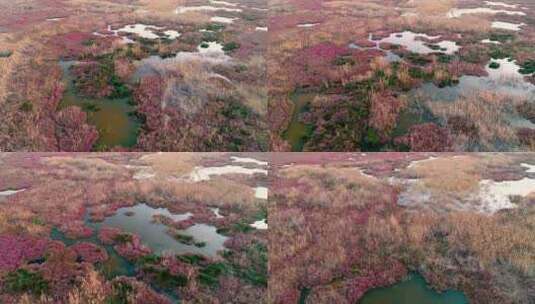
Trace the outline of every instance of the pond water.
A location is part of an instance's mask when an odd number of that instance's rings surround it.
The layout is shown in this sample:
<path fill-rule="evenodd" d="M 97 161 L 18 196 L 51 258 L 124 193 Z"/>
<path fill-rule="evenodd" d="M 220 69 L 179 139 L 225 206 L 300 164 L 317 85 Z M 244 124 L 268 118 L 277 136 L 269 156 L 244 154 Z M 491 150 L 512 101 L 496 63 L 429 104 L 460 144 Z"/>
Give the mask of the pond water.
<path fill-rule="evenodd" d="M 131 25 L 125 25 L 124 27 L 120 28 L 114 32 L 121 32 L 135 34 L 140 37 L 147 39 L 157 39 L 161 37 L 154 32 L 155 31 L 164 29 L 162 27 L 152 26 L 154 25 L 137 24 L 133 24 Z"/>
<path fill-rule="evenodd" d="M 262 174 L 267 175 L 268 171 L 264 169 L 256 168 L 248 168 L 240 166 L 232 165 L 224 165 L 226 166 L 214 167 L 195 167 L 193 171 L 189 174 L 189 179 L 194 182 L 206 181 L 211 179 L 211 176 L 223 175 L 232 174 L 242 174 L 247 175 L 258 174 Z"/>
<path fill-rule="evenodd" d="M 499 59 L 495 60 L 491 60 L 485 69 L 489 75 L 485 77 L 469 76 L 461 76 L 458 84 L 453 86 L 439 87 L 432 83 L 425 83 L 419 87 L 412 90 L 408 93 L 409 100 L 415 100 L 437 102 L 454 102 L 464 96 L 470 96 L 486 91 L 523 100 L 535 97 L 535 85 L 525 81 L 523 75 L 519 73 L 520 68 L 515 61 L 507 59 Z M 402 113 L 395 131 L 396 136 L 402 135 L 413 125 L 426 122 L 432 122 L 436 120 L 430 111 L 419 104 L 418 109 L 410 108 Z M 504 117 L 512 127 L 519 128 L 528 128 L 535 129 L 535 124 L 523 117 L 510 113 Z M 497 69 L 490 68 L 490 62 L 494 62 L 500 65 Z"/>
<path fill-rule="evenodd" d="M 256 187 L 255 189 L 254 187 L 255 193 L 255 197 L 259 199 L 267 200 L 268 198 L 268 188 L 264 187 Z"/>
<path fill-rule="evenodd" d="M 265 219 L 257 221 L 256 221 L 252 224 L 250 224 L 250 226 L 256 229 L 261 230 L 267 230 L 268 228 L 267 220 Z"/>
<path fill-rule="evenodd" d="M 320 24 L 318 23 L 305 23 L 303 24 L 298 24 L 297 27 L 303 28 L 307 28 L 314 27 Z"/>
<path fill-rule="evenodd" d="M 520 180 L 512 181 L 504 181 L 498 182 L 490 180 L 483 180 L 479 182 L 480 190 L 479 197 L 482 203 L 481 210 L 482 212 L 493 213 L 503 209 L 507 209 L 516 208 L 516 204 L 511 201 L 511 196 L 526 196 L 535 191 L 535 179 L 529 178 L 526 177 Z M 531 168 L 527 169 L 531 171 Z"/>
<path fill-rule="evenodd" d="M 490 60 L 499 64 L 499 68 L 493 69 L 487 64 L 486 71 L 489 75 L 485 77 L 469 76 L 462 76 L 459 80 L 459 84 L 454 86 L 448 86 L 441 89 L 432 83 L 426 83 L 420 88 L 413 90 L 414 93 L 420 93 L 427 98 L 437 101 L 455 101 L 463 94 L 468 94 L 481 91 L 489 91 L 497 93 L 520 97 L 535 96 L 535 85 L 525 81 L 523 75 L 519 73 L 520 67 L 515 61 L 507 59 Z"/>
<path fill-rule="evenodd" d="M 231 63 L 232 58 L 223 51 L 223 45 L 216 42 L 204 42 L 197 46 L 197 51 L 191 52 L 183 51 L 179 52 L 173 57 L 164 58 L 154 55 L 135 62 L 136 70 L 132 76 L 130 81 L 135 82 L 139 81 L 143 77 L 154 75 L 158 75 L 164 72 L 169 67 L 185 62 L 198 61 L 213 65 Z"/>
<path fill-rule="evenodd" d="M 0 197 L 4 196 L 10 196 L 15 194 L 27 190 L 23 188 L 24 189 L 9 189 L 1 191 L 0 192 Z"/>
<path fill-rule="evenodd" d="M 464 294 L 460 292 L 450 290 L 440 293 L 429 287 L 422 276 L 418 274 L 410 274 L 406 279 L 390 287 L 378 288 L 371 290 L 364 295 L 358 303 L 361 304 L 443 304 L 468 304 L 468 300 Z"/>
<path fill-rule="evenodd" d="M 518 4 L 509 4 L 502 2 L 485 1 L 484 3 L 487 5 L 492 6 L 501 6 L 509 8 L 517 8 L 518 6 Z"/>
<path fill-rule="evenodd" d="M 455 8 L 451 9 L 447 14 L 448 19 L 449 18 L 457 18 L 461 17 L 466 14 L 497 14 L 518 15 L 522 15 L 522 16 L 526 15 L 524 12 L 520 11 L 512 11 L 500 9 L 496 9 L 479 7 L 480 8 L 467 8 L 463 9 Z"/>
<path fill-rule="evenodd" d="M 231 6 L 235 7 L 238 6 L 238 3 L 235 3 L 223 1 L 213 0 L 209 0 L 210 3 L 218 5 L 224 5 Z"/>
<path fill-rule="evenodd" d="M 399 45 L 406 47 L 409 51 L 420 54 L 428 54 L 437 52 L 441 52 L 447 54 L 453 54 L 457 52 L 460 47 L 456 43 L 452 41 L 444 40 L 437 42 L 427 42 L 424 40 L 432 40 L 434 41 L 440 38 L 440 36 L 431 36 L 424 34 L 420 33 L 416 33 L 409 31 L 405 31 L 403 32 L 390 34 L 390 36 L 384 38 L 378 41 L 373 41 L 379 43 L 388 43 L 392 44 Z"/>
<path fill-rule="evenodd" d="M 520 31 L 522 26 L 526 25 L 523 23 L 516 24 L 516 23 L 503 22 L 499 21 L 494 21 L 491 26 L 494 28 L 507 30 L 516 31 Z"/>
<path fill-rule="evenodd" d="M 239 18 L 233 18 L 217 16 L 215 16 L 210 18 L 210 21 L 218 23 L 230 24 L 235 22 L 234 21 L 238 19 Z"/>
<path fill-rule="evenodd" d="M 268 166 L 268 162 L 264 161 L 262 161 L 252 158 L 244 157 L 240 157 L 232 156 L 230 157 L 232 161 L 232 162 L 243 163 L 252 163 L 261 166 Z"/>
<path fill-rule="evenodd" d="M 70 106 L 77 106 L 83 109 L 87 114 L 89 124 L 96 126 L 99 132 L 99 138 L 97 142 L 97 146 L 110 148 L 118 146 L 125 147 L 130 147 L 135 145 L 137 141 L 137 137 L 140 126 L 139 120 L 133 115 L 135 108 L 130 103 L 132 98 L 94 98 L 81 96 L 76 93 L 70 69 L 76 62 L 74 61 L 61 61 L 59 63 L 63 70 L 63 80 L 66 86 L 63 97 L 59 105 L 59 110 L 63 109 Z"/>
<path fill-rule="evenodd" d="M 217 258 L 219 251 L 224 249 L 223 243 L 228 238 L 217 233 L 217 228 L 213 226 L 204 224 L 196 224 L 184 230 L 177 230 L 179 234 L 193 237 L 196 242 L 205 242 L 205 247 L 198 247 L 194 245 L 189 245 L 179 242 L 168 233 L 169 227 L 159 223 L 154 222 L 153 216 L 158 215 L 163 215 L 171 218 L 175 221 L 185 220 L 191 217 L 192 213 L 178 214 L 174 214 L 165 208 L 154 208 L 144 204 L 139 204 L 132 207 L 127 207 L 118 209 L 115 215 L 106 218 L 102 223 L 98 223 L 97 226 L 109 226 L 119 228 L 127 232 L 136 234 L 140 236 L 142 243 L 150 247 L 154 253 L 161 254 L 165 252 L 171 252 L 177 254 L 184 254 L 188 253 L 205 255 L 210 257 Z"/>
<path fill-rule="evenodd" d="M 236 12 L 242 12 L 242 9 L 238 8 L 232 8 L 216 6 L 210 6 L 204 5 L 206 6 L 181 6 L 176 9 L 176 14 L 180 14 L 188 12 L 197 11 L 217 11 Z"/>
<path fill-rule="evenodd" d="M 291 94 L 290 98 L 294 104 L 294 108 L 289 126 L 286 130 L 283 135 L 284 139 L 288 141 L 292 147 L 292 151 L 297 152 L 303 150 L 306 140 L 307 135 L 312 132 L 312 127 L 305 124 L 299 121 L 299 115 L 306 111 L 307 106 L 311 103 L 316 96 L 316 94 L 312 93 L 301 93 L 297 92 L 292 94 Z"/>

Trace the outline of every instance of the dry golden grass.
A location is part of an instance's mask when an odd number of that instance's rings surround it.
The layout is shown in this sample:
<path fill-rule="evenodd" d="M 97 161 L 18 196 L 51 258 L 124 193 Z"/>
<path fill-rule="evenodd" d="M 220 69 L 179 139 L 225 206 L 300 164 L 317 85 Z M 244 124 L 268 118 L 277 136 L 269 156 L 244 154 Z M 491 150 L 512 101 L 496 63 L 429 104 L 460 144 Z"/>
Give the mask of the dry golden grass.
<path fill-rule="evenodd" d="M 388 200 L 389 193 L 382 191 L 386 185 L 379 180 L 363 174 L 356 168 L 323 167 L 319 166 L 304 166 L 298 165 L 282 170 L 281 173 L 285 178 L 297 179 L 299 183 L 304 183 L 310 185 L 310 187 L 305 195 L 296 189 L 291 189 L 287 195 L 289 207 L 300 202 L 295 199 L 305 196 L 310 207 L 317 206 L 330 207 L 334 208 L 343 206 L 352 205 L 358 208 L 365 207 L 364 204 L 375 199 L 380 200 Z M 358 197 L 358 200 L 353 200 L 354 197 Z"/>
<path fill-rule="evenodd" d="M 109 292 L 107 287 L 103 280 L 100 276 L 98 272 L 91 270 L 86 275 L 83 279 L 81 284 L 79 288 L 75 288 L 69 292 L 68 297 L 68 304 L 97 304 L 106 303 L 108 296 Z"/>
<path fill-rule="evenodd" d="M 453 103 L 443 102 L 428 102 L 427 104 L 433 113 L 447 121 L 451 117 L 461 117 L 471 122 L 476 126 L 478 131 L 477 137 L 470 140 L 476 140 L 478 144 L 482 146 L 484 150 L 491 151 L 496 151 L 494 144 L 497 140 L 510 143 L 514 143 L 518 141 L 514 127 L 510 125 L 507 116 L 515 106 L 525 102 L 525 98 L 503 95 L 487 91 L 482 91 L 461 97 Z M 466 150 L 465 144 L 473 144 L 470 142 L 457 142 L 457 149 Z"/>
<path fill-rule="evenodd" d="M 156 153 L 142 156 L 139 160 L 151 166 L 155 173 L 163 176 L 173 175 L 177 176 L 186 174 L 191 172 L 198 163 L 201 158 L 200 154 L 190 153 Z"/>
<path fill-rule="evenodd" d="M 193 203 L 194 202 L 202 203 L 203 205 L 220 206 L 240 208 L 243 210 L 249 210 L 254 207 L 254 192 L 252 188 L 244 184 L 221 177 L 217 177 L 205 182 L 193 183 L 171 180 L 167 181 L 159 180 L 143 180 L 139 182 L 136 190 L 140 196 L 155 201 L 160 201 L 162 197 L 167 198 L 173 201 Z"/>
<path fill-rule="evenodd" d="M 479 173 L 481 169 L 479 158 L 471 156 L 458 156 L 456 157 L 443 157 L 414 164 L 412 167 L 404 169 L 401 173 L 419 178 L 425 188 L 443 192 L 470 192 L 478 189 Z"/>
<path fill-rule="evenodd" d="M 432 1 L 424 0 L 409 0 L 407 4 L 409 6 L 414 7 L 417 12 L 423 15 L 433 15 L 446 14 L 451 8 L 455 7 L 457 0 L 436 0 Z"/>
<path fill-rule="evenodd" d="M 86 158 L 56 156 L 43 159 L 42 162 L 52 167 L 54 173 L 60 176 L 68 176 L 74 179 L 86 179 L 91 180 L 106 179 L 110 179 L 127 176 L 127 170 L 122 166 L 116 165 L 99 158 Z"/>

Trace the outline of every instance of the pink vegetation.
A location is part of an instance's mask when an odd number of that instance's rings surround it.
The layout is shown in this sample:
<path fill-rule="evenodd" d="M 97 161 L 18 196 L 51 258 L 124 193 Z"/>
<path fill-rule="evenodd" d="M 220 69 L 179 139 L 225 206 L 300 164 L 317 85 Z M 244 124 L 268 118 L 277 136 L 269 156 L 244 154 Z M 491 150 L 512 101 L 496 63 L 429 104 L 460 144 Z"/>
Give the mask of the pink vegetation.
<path fill-rule="evenodd" d="M 108 256 L 106 250 L 92 243 L 87 242 L 84 242 L 73 245 L 70 248 L 75 251 L 78 256 L 81 257 L 84 262 L 92 263 L 102 262 L 108 259 Z"/>
<path fill-rule="evenodd" d="M 348 49 L 345 47 L 341 47 L 334 44 L 330 42 L 325 42 L 313 46 L 303 50 L 300 55 L 306 60 L 326 60 L 328 61 L 336 59 L 337 56 L 343 55 L 348 53 Z"/>
<path fill-rule="evenodd" d="M 42 257 L 46 251 L 49 241 L 45 239 L 41 239 L 8 235 L 0 235 L 0 272 L 6 272 L 15 270 L 25 262 Z"/>
<path fill-rule="evenodd" d="M 452 140 L 448 130 L 433 123 L 427 123 L 425 124 L 416 125 L 410 128 L 409 134 L 403 137 L 396 139 L 397 144 L 398 143 L 404 144 L 410 147 L 411 151 L 420 152 L 428 151 L 439 152 L 444 152 L 451 151 L 452 147 Z"/>
<path fill-rule="evenodd" d="M 76 152 L 81 152 L 90 151 L 93 145 L 98 140 L 98 133 L 95 127 L 87 124 L 86 123 L 87 118 L 85 113 L 78 107 L 69 107 L 59 112 L 56 119 L 56 135 L 58 138 L 58 146 L 61 151 Z"/>
<path fill-rule="evenodd" d="M 120 229 L 111 227 L 104 227 L 100 229 L 99 238 L 103 243 L 108 244 L 115 244 L 114 249 L 122 256 L 128 259 L 134 260 L 140 257 L 151 253 L 151 249 L 141 243 L 141 239 L 137 235 L 123 232 Z M 122 238 L 125 240 L 120 240 Z"/>
<path fill-rule="evenodd" d="M 68 222 L 62 225 L 60 228 L 61 231 L 64 232 L 67 237 L 73 239 L 83 238 L 87 238 L 91 236 L 93 232 L 93 231 L 90 227 L 85 226 L 83 221 L 71 221 L 73 222 Z"/>

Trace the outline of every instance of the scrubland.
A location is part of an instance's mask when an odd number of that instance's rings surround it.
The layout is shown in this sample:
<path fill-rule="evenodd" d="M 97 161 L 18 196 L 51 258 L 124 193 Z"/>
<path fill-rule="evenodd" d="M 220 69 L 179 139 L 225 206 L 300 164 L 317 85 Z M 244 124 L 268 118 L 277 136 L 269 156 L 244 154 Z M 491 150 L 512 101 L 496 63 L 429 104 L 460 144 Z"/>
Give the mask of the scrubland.
<path fill-rule="evenodd" d="M 402 281 L 409 273 L 420 272 L 430 287 L 438 291 L 455 290 L 463 292 L 470 303 L 530 303 L 535 296 L 533 288 L 534 277 L 533 190 L 525 189 L 526 195 L 514 195 L 502 199 L 511 201 L 513 205 L 490 211 L 486 206 L 497 203 L 484 194 L 494 190 L 482 188 L 483 180 L 508 183 L 534 177 L 525 166 L 534 162 L 530 154 L 385 154 L 365 155 L 340 153 L 336 154 L 305 154 L 301 157 L 280 158 L 274 161 L 272 193 L 272 203 L 269 208 L 270 223 L 269 246 L 270 265 L 269 298 L 272 303 L 358 303 L 368 291 L 378 287 L 387 287 Z"/>
<path fill-rule="evenodd" d="M 19 1 L 2 3 L 2 26 L 4 30 L 0 36 L 0 67 L 2 74 L 0 81 L 0 99 L 3 120 L 0 126 L 0 149 L 4 151 L 80 151 L 105 150 L 158 151 L 263 151 L 268 149 L 267 114 L 267 95 L 264 84 L 266 67 L 264 61 L 265 33 L 254 28 L 265 26 L 265 4 L 253 2 L 243 3 L 243 11 L 235 13 L 200 11 L 178 14 L 174 11 L 180 6 L 194 6 L 200 3 L 181 1 Z M 106 106 L 98 104 L 125 98 L 132 110 L 120 114 L 139 123 L 139 129 L 123 131 L 136 138 L 135 144 L 103 143 L 99 141 L 105 130 L 90 119 L 95 116 L 106 115 Z M 124 26 L 138 23 L 152 25 L 178 32 L 179 36 L 174 39 L 164 39 L 164 29 L 157 30 L 158 39 L 143 38 L 134 34 L 111 32 Z M 93 98 L 99 101 L 92 105 L 64 105 L 67 92 L 72 93 L 76 99 Z M 211 54 L 201 53 L 207 42 L 221 44 L 224 49 Z M 233 23 L 223 23 L 210 19 L 217 14 L 235 18 Z M 74 67 L 66 71 L 59 68 L 61 64 L 74 60 Z M 157 67 L 144 61 L 151 58 L 160 63 Z M 164 59 L 176 56 L 183 59 L 173 61 Z"/>
<path fill-rule="evenodd" d="M 452 10 L 477 7 L 507 9 L 503 7 L 487 5 L 482 1 L 319 1 L 315 2 L 291 1 L 286 3 L 271 1 L 274 11 L 269 17 L 270 27 L 268 57 L 269 75 L 269 110 L 272 136 L 272 149 L 280 151 L 299 150 L 312 151 L 355 151 L 531 151 L 533 130 L 528 116 L 518 110 L 492 106 L 505 98 L 514 98 L 516 103 L 527 105 L 533 104 L 532 74 L 523 67 L 533 60 L 533 6 L 529 1 L 516 1 L 517 8 L 512 10 L 526 15 L 490 14 L 467 14 L 453 18 L 448 17 Z M 504 58 L 513 59 L 524 72 L 507 81 L 490 77 L 494 61 Z M 400 36 L 407 31 L 421 35 L 407 46 L 381 41 L 393 34 Z M 492 27 L 496 19 L 522 25 L 520 32 Z M 290 96 L 302 93 L 317 95 L 304 106 L 294 102 Z M 408 48 L 422 42 L 423 46 L 431 48 L 430 53 L 422 53 Z M 467 77 L 476 77 L 482 82 L 466 90 Z M 297 136 L 291 133 L 296 123 L 307 126 Z M 442 91 L 456 92 L 457 96 L 441 101 Z M 509 96 L 492 95 L 495 87 L 504 89 Z M 497 119 L 500 123 L 484 126 L 484 120 L 490 117 Z M 429 96 L 417 99 L 414 94 L 426 88 Z M 499 70 L 506 79 L 512 72 Z M 511 122 L 510 117 L 517 117 L 523 123 Z M 456 46 L 456 51 L 448 51 L 448 46 Z M 439 107 L 452 109 L 437 111 Z M 295 144 L 297 137 L 303 144 Z"/>
<path fill-rule="evenodd" d="M 229 163 L 229 154 L 21 154 L 5 154 L 0 157 L 2 168 L 0 184 L 0 302 L 5 303 L 147 303 L 173 303 L 179 301 L 186 303 L 213 303 L 228 302 L 239 303 L 264 302 L 267 285 L 267 246 L 266 231 L 254 228 L 249 224 L 265 216 L 265 200 L 255 198 L 253 187 L 258 184 L 266 185 L 266 175 L 260 174 L 245 176 L 238 174 L 212 176 L 209 180 L 197 181 L 190 180 L 190 173 L 197 167 L 223 166 Z M 119 209 L 144 204 L 155 210 L 165 208 L 172 214 L 192 214 L 187 218 L 178 220 L 156 213 L 147 225 L 162 225 L 163 232 L 175 237 L 177 242 L 199 247 L 211 246 L 211 241 L 200 242 L 181 230 L 206 224 L 225 237 L 224 246 L 218 254 L 177 253 L 170 249 L 161 252 L 152 247 L 154 239 L 148 239 L 131 231 L 126 227 L 109 226 L 107 219 L 120 213 Z M 144 215 L 132 212 L 124 215 L 132 219 Z"/>

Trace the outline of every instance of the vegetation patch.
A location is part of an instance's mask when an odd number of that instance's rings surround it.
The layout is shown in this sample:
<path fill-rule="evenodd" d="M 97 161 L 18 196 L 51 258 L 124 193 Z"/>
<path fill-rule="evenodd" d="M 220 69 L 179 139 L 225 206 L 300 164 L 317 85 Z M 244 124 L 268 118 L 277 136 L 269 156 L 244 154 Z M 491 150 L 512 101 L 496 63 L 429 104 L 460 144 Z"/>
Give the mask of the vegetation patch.
<path fill-rule="evenodd" d="M 228 266 L 224 263 L 214 263 L 202 268 L 199 272 L 198 279 L 200 283 L 209 286 L 214 286 L 218 284 L 219 280 L 219 276 L 226 272 L 228 268 Z"/>
<path fill-rule="evenodd" d="M 8 50 L 3 50 L 5 51 L 0 51 L 0 58 L 6 58 L 10 57 L 13 53 L 12 51 Z"/>
<path fill-rule="evenodd" d="M 491 62 L 489 65 L 489 68 L 494 69 L 498 69 L 500 66 L 501 65 L 497 62 L 493 62 L 495 61 Z"/>
<path fill-rule="evenodd" d="M 535 60 L 528 60 L 521 64 L 521 68 L 519 71 L 521 74 L 528 75 L 535 73 Z"/>
<path fill-rule="evenodd" d="M 44 279 L 40 273 L 29 271 L 25 269 L 17 269 L 16 271 L 8 273 L 6 277 L 5 283 L 6 289 L 9 293 L 30 293 L 34 295 L 40 295 L 46 293 L 48 290 L 48 282 Z"/>
<path fill-rule="evenodd" d="M 240 44 L 236 42 L 228 42 L 223 45 L 223 50 L 226 52 L 233 52 L 235 50 L 240 48 Z"/>

